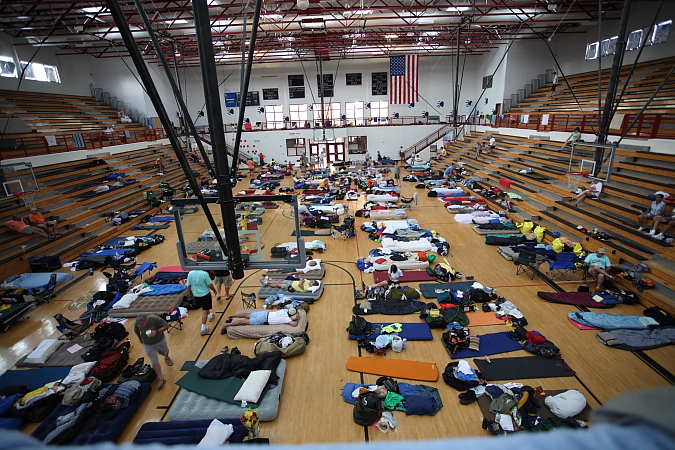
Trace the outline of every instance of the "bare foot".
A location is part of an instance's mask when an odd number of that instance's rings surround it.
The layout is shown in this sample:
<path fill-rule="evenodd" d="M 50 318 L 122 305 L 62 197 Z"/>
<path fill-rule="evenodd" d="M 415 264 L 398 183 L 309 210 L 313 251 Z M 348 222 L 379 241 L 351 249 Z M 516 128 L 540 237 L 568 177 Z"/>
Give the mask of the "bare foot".
<path fill-rule="evenodd" d="M 174 364 L 173 360 L 171 358 L 167 357 L 166 356 L 165 361 L 168 366 L 173 366 Z"/>
<path fill-rule="evenodd" d="M 157 390 L 161 390 L 164 386 L 166 383 L 166 379 L 161 379 L 158 384 L 157 386 Z"/>

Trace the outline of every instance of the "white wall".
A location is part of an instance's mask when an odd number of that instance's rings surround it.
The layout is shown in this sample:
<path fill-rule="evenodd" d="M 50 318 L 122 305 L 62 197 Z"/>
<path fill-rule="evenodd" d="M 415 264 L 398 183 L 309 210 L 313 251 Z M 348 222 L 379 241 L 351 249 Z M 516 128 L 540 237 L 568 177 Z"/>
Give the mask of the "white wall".
<path fill-rule="evenodd" d="M 496 107 L 496 103 L 501 103 L 504 96 L 505 79 L 507 71 L 507 66 L 509 62 L 509 54 L 505 58 L 506 49 L 506 45 L 492 50 L 488 53 L 480 56 L 467 58 L 467 62 L 463 80 L 463 85 L 460 96 L 460 106 L 459 111 L 460 115 L 468 115 L 475 105 L 475 114 L 491 114 Z M 487 89 L 483 94 L 482 83 L 483 76 L 493 75 L 494 72 L 492 87 Z M 467 106 L 467 100 L 472 101 L 472 106 Z"/>
<path fill-rule="evenodd" d="M 554 69 L 554 61 L 552 56 L 546 45 L 546 43 L 539 39 L 533 40 L 516 40 L 511 47 L 507 56 L 508 62 L 504 90 L 505 98 L 510 99 L 512 94 L 516 94 L 518 89 L 523 89 L 525 84 L 529 84 L 532 79 L 537 79 L 539 74 L 546 73 L 546 69 Z"/>
<path fill-rule="evenodd" d="M 598 35 L 598 25 L 584 27 L 580 34 L 560 34 L 555 36 L 551 43 L 561 68 L 564 74 L 574 74 L 598 70 L 598 60 L 585 61 L 585 54 L 587 44 L 615 36 L 619 28 L 619 20 L 603 21 L 601 25 L 601 36 Z M 650 27 L 659 2 L 634 2 L 630 15 L 627 29 L 628 33 L 637 29 Z M 668 42 L 652 46 L 645 47 L 639 61 L 646 61 L 675 56 L 675 27 L 672 27 Z M 670 19 L 675 20 L 675 16 L 672 5 L 673 1 L 666 1 L 665 6 L 658 15 L 657 23 Z M 638 51 L 625 52 L 623 64 L 633 64 Z M 613 56 L 601 58 L 602 68 L 611 68 Z"/>
<path fill-rule="evenodd" d="M 38 63 L 57 66 L 62 83 L 43 82 L 23 79 L 20 89 L 25 91 L 72 95 L 90 96 L 90 90 L 91 76 L 89 62 L 94 61 L 92 57 L 82 55 L 72 56 L 57 56 L 58 47 L 36 47 L 29 45 L 13 45 L 26 43 L 24 39 L 15 39 L 5 33 L 0 33 L 0 55 L 12 57 L 18 61 L 28 61 L 35 55 L 32 61 Z M 19 82 L 18 78 L 12 78 L 0 77 L 0 89 L 13 90 L 17 89 Z M 20 69 L 17 65 L 17 71 L 20 75 Z"/>

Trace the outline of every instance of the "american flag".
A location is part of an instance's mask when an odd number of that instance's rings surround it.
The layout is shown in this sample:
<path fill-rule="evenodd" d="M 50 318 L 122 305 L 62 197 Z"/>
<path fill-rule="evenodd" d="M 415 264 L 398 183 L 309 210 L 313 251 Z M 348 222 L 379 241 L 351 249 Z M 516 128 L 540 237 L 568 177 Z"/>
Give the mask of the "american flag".
<path fill-rule="evenodd" d="M 401 55 L 390 57 L 390 104 L 406 104 L 415 103 L 419 101 L 418 90 L 418 77 L 419 55 Z"/>

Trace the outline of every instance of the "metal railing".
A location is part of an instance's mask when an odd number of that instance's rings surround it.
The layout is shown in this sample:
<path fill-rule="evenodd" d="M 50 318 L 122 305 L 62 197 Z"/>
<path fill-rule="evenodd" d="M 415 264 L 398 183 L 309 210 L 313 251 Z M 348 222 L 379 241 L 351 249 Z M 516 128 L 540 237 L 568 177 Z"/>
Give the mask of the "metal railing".
<path fill-rule="evenodd" d="M 131 130 L 108 132 L 103 131 L 49 135 L 51 136 L 20 137 L 12 138 L 10 134 L 5 137 L 4 142 L 15 141 L 13 148 L 5 147 L 1 149 L 0 159 L 5 159 L 19 157 L 27 157 L 81 150 L 99 149 L 110 146 L 147 141 L 155 141 L 163 137 L 157 129 L 142 129 L 138 130 Z"/>
<path fill-rule="evenodd" d="M 511 114 L 487 117 L 472 117 L 470 123 L 477 125 L 489 126 L 497 128 L 512 128 L 525 129 L 544 132 L 558 131 L 565 132 L 572 132 L 578 126 L 582 133 L 595 134 L 598 128 L 599 114 L 553 114 L 545 115 Z M 652 139 L 658 138 L 669 139 L 675 138 L 675 114 L 643 114 L 633 127 L 625 136 L 630 137 Z M 610 128 L 610 135 L 624 135 L 632 122 L 639 114 L 624 114 L 620 128 Z"/>

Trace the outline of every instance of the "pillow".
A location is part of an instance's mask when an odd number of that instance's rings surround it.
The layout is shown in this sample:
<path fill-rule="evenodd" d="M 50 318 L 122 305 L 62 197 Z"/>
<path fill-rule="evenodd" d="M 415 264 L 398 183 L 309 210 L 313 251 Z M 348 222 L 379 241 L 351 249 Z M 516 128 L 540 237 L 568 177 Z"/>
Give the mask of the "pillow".
<path fill-rule="evenodd" d="M 564 419 L 568 417 L 573 417 L 580 413 L 586 406 L 586 400 L 583 394 L 576 390 L 569 390 L 558 395 L 546 397 L 544 402 L 555 416 Z"/>
<path fill-rule="evenodd" d="M 384 258 L 380 258 L 375 260 L 376 263 L 381 264 L 385 263 L 387 260 Z"/>
<path fill-rule="evenodd" d="M 257 371 L 252 371 L 234 398 L 235 401 L 244 401 L 252 403 L 257 403 L 263 390 L 267 383 L 271 374 L 271 370 L 259 370 Z"/>
<path fill-rule="evenodd" d="M 406 411 L 406 415 L 432 415 L 436 412 L 437 406 L 437 402 L 434 397 L 418 395 L 406 395 L 404 399 Z"/>
<path fill-rule="evenodd" d="M 474 351 L 479 352 L 480 350 L 480 338 L 481 337 L 473 335 L 475 336 L 469 336 L 468 341 L 468 349 Z"/>
<path fill-rule="evenodd" d="M 72 367 L 68 375 L 62 380 L 61 384 L 66 385 L 79 384 L 84 380 L 86 376 L 96 363 L 96 361 L 88 362 L 82 363 Z"/>
<path fill-rule="evenodd" d="M 201 440 L 197 446 L 204 446 L 213 447 L 223 445 L 227 440 L 234 433 L 233 424 L 224 424 L 215 418 L 209 426 L 204 437 Z"/>

